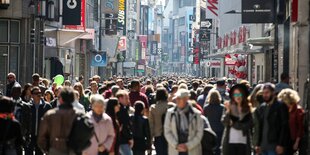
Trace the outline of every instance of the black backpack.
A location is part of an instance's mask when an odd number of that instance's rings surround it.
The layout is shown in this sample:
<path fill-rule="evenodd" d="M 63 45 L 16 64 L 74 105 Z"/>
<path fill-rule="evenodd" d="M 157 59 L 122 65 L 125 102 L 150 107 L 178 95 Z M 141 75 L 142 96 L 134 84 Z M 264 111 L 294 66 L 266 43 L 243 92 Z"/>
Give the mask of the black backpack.
<path fill-rule="evenodd" d="M 68 140 L 68 145 L 75 153 L 79 154 L 84 150 L 91 145 L 90 139 L 91 139 L 94 134 L 94 128 L 92 123 L 89 118 L 86 115 L 82 114 L 77 114 L 77 116 L 74 121 L 72 127 Z"/>
<path fill-rule="evenodd" d="M 217 144 L 217 136 L 215 132 L 210 128 L 205 128 L 204 131 L 202 141 L 201 139 L 202 153 L 204 155 L 214 155 L 214 152 L 216 148 Z"/>

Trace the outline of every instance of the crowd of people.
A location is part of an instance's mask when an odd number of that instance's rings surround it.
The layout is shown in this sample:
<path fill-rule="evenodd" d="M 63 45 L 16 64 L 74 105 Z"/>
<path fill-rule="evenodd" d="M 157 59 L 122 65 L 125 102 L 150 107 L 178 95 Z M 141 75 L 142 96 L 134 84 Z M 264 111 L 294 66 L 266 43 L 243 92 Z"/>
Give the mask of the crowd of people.
<path fill-rule="evenodd" d="M 307 149 L 305 145 L 305 112 L 299 104 L 300 100 L 299 93 L 289 87 L 289 78 L 288 74 L 282 74 L 280 83 L 276 84 L 262 82 L 252 87 L 249 82 L 244 80 L 238 82 L 234 79 L 218 78 L 203 78 L 168 76 L 156 77 L 112 77 L 104 81 L 97 75 L 89 79 L 87 85 L 82 76 L 73 83 L 67 80 L 61 85 L 41 77 L 37 74 L 32 75 L 32 83 L 26 83 L 23 88 L 17 81 L 14 72 L 7 75 L 8 83 L 5 94 L 0 95 L 0 155 L 76 155 L 140 155 L 151 154 L 153 149 L 159 155 L 250 155 L 254 154 L 261 155 L 307 155 Z M 81 140 L 79 149 L 71 148 L 73 130 L 76 126 L 81 125 L 77 118 L 84 119 L 90 122 L 91 134 L 88 138 L 85 133 L 81 133 L 80 138 L 87 137 L 85 146 Z M 81 127 L 81 132 L 85 131 Z"/>

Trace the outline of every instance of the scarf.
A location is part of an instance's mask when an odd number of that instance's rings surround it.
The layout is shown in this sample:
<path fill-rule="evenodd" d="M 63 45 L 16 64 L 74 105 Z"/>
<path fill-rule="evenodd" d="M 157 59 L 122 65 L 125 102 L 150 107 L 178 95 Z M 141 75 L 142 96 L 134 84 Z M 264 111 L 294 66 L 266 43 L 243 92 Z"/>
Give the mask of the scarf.
<path fill-rule="evenodd" d="M 178 119 L 179 123 L 180 131 L 184 133 L 188 133 L 189 125 L 189 123 L 187 115 L 189 111 L 189 107 L 190 108 L 188 104 L 185 108 L 181 109 L 177 108 L 177 112 L 179 117 L 179 121 Z"/>
<path fill-rule="evenodd" d="M 103 116 L 101 115 L 103 114 L 99 115 L 93 112 L 93 115 L 94 119 L 97 123 L 102 120 Z"/>

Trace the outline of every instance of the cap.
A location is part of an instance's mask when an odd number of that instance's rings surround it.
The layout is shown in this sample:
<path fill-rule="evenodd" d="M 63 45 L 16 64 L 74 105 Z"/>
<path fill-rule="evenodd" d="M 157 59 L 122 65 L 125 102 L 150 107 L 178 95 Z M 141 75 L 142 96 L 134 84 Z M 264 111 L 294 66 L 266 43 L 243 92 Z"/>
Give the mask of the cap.
<path fill-rule="evenodd" d="M 188 90 L 184 89 L 179 89 L 175 94 L 174 98 L 172 99 L 181 98 L 190 97 L 190 92 Z"/>

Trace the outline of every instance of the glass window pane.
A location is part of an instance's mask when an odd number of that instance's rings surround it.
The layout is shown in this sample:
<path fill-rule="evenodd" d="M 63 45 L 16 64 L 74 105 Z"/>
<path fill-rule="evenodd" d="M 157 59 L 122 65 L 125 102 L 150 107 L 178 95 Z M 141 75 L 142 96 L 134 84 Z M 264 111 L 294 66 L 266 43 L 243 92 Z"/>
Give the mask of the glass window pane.
<path fill-rule="evenodd" d="M 19 43 L 20 32 L 18 31 L 20 30 L 19 27 L 19 22 L 17 21 L 11 21 L 10 26 L 11 26 L 10 33 L 11 34 L 10 37 L 10 41 L 15 43 Z"/>
<path fill-rule="evenodd" d="M 18 77 L 17 73 L 18 75 L 18 48 L 19 50 L 18 46 L 11 46 L 9 56 L 9 72 L 11 72 L 15 73 L 17 77 Z"/>
<path fill-rule="evenodd" d="M 0 38 L 0 42 L 8 42 L 8 21 L 2 20 L 0 20 L 0 35 L 1 33 Z"/>
<path fill-rule="evenodd" d="M 0 92 L 4 92 L 5 90 L 4 91 L 6 83 L 7 67 L 6 67 L 8 63 L 7 62 L 7 53 L 8 49 L 7 46 L 0 46 Z"/>

